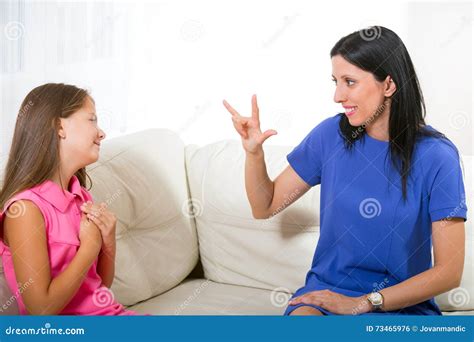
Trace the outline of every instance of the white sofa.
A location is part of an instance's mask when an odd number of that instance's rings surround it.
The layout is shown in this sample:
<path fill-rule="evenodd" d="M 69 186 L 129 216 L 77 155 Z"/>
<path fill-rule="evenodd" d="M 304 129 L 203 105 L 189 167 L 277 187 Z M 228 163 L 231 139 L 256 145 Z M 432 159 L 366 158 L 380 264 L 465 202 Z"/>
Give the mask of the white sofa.
<path fill-rule="evenodd" d="M 239 141 L 223 141 L 202 147 L 184 145 L 177 134 L 167 130 L 153 129 L 113 139 L 103 144 L 100 160 L 88 169 L 93 181 L 92 191 L 95 201 L 106 201 L 118 217 L 116 275 L 112 290 L 117 300 L 138 312 L 162 315 L 281 315 L 284 311 L 290 294 L 303 285 L 319 235 L 319 187 L 314 188 L 293 205 L 269 220 L 253 220 L 244 187 L 244 154 Z M 461 287 L 435 298 L 445 314 L 474 315 L 474 300 L 472 219 L 468 219 L 465 269 Z M 292 147 L 265 146 L 265 153 L 270 176 L 275 177 L 286 165 L 286 155 Z M 17 308 L 0 270 L 0 309 L 2 314 L 16 314 Z M 464 156 L 465 182 L 469 207 L 473 194 L 473 158 Z M 470 206 L 469 217 L 474 212 Z"/>

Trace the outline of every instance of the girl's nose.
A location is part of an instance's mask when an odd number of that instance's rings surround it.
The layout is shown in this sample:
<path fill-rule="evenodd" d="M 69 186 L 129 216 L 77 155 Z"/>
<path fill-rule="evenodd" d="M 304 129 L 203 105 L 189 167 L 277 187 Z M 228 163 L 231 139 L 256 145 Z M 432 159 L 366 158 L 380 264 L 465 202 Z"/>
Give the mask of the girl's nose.
<path fill-rule="evenodd" d="M 104 131 L 101 129 L 99 129 L 99 137 L 101 140 L 105 139 L 106 135 Z"/>

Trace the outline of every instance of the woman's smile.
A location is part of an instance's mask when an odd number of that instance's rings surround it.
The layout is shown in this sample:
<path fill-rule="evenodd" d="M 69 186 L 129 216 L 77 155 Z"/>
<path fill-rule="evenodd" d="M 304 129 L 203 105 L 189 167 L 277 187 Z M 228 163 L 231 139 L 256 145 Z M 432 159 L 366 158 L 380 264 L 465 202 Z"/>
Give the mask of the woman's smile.
<path fill-rule="evenodd" d="M 348 117 L 354 115 L 357 109 L 357 106 L 343 106 L 345 110 L 345 113 Z"/>

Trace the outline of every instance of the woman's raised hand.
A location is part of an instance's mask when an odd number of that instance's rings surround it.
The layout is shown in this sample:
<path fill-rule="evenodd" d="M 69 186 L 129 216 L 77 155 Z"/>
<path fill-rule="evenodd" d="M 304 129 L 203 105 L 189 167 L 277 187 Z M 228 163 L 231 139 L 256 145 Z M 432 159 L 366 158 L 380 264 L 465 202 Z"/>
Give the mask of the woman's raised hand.
<path fill-rule="evenodd" d="M 251 117 L 245 117 L 240 115 L 228 102 L 224 100 L 223 103 L 227 110 L 231 113 L 234 126 L 237 132 L 240 134 L 244 150 L 249 153 L 255 153 L 259 151 L 264 141 L 273 135 L 278 133 L 274 130 L 270 129 L 262 133 L 261 129 L 260 129 L 259 112 L 256 95 L 252 95 L 252 113 Z"/>

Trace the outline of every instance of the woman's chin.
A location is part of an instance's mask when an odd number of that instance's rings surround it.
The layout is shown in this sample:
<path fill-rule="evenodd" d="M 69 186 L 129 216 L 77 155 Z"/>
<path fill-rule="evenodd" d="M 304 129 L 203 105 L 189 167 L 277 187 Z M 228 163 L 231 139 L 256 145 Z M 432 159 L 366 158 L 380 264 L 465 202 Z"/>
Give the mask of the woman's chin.
<path fill-rule="evenodd" d="M 367 125 L 367 120 L 364 118 L 357 117 L 357 114 L 353 115 L 355 116 L 349 117 L 348 116 L 348 120 L 351 126 L 355 127 L 364 126 L 362 125 Z"/>
<path fill-rule="evenodd" d="M 362 122 L 356 118 L 352 117 L 348 117 L 348 120 L 351 126 L 356 127 L 361 126 L 363 122 Z"/>

